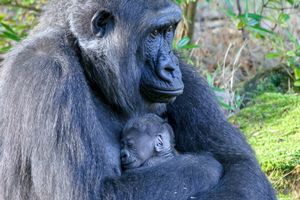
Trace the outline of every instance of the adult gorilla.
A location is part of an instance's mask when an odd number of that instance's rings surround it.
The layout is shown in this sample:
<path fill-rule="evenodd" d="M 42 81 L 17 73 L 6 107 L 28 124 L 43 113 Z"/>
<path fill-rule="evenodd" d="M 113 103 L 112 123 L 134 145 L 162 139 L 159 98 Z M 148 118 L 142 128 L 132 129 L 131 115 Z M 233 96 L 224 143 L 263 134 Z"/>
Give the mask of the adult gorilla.
<path fill-rule="evenodd" d="M 184 152 L 198 152 L 203 150 L 212 152 L 223 165 L 225 172 L 217 188 L 204 194 L 198 194 L 198 199 L 252 199 L 260 200 L 275 199 L 273 191 L 257 162 L 251 149 L 239 132 L 229 124 L 219 110 L 207 86 L 192 68 L 179 62 L 171 50 L 171 43 L 174 33 L 174 28 L 182 16 L 179 9 L 168 0 L 61 0 L 50 3 L 37 28 L 6 57 L 1 74 L 0 105 L 1 158 L 0 165 L 0 200 L 92 200 L 101 198 L 99 193 L 103 177 L 120 175 L 119 142 L 119 134 L 125 122 L 132 116 L 149 112 L 164 113 L 168 116 L 175 131 L 177 148 Z M 154 184 L 144 195 L 151 197 L 151 193 L 161 192 Z M 171 103 L 183 91 L 183 82 L 185 87 L 184 93 Z"/>

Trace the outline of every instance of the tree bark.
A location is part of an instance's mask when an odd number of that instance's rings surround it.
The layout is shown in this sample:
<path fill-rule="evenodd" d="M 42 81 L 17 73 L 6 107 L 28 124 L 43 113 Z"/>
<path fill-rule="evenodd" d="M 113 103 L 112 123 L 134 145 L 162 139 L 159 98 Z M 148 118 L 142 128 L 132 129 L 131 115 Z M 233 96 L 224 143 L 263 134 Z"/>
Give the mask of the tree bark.
<path fill-rule="evenodd" d="M 180 40 L 182 38 L 186 36 L 188 36 L 191 40 L 192 42 L 194 31 L 194 27 L 196 12 L 197 4 L 198 0 L 194 1 L 187 4 L 184 4 L 182 9 L 184 13 L 184 18 L 180 24 L 177 29 L 176 38 L 176 40 Z"/>
<path fill-rule="evenodd" d="M 188 3 L 188 5 L 184 8 L 187 21 L 187 26 L 184 35 L 189 37 L 191 40 L 193 39 L 194 29 L 195 20 L 197 5 L 198 0 L 196 0 L 196 1 Z"/>

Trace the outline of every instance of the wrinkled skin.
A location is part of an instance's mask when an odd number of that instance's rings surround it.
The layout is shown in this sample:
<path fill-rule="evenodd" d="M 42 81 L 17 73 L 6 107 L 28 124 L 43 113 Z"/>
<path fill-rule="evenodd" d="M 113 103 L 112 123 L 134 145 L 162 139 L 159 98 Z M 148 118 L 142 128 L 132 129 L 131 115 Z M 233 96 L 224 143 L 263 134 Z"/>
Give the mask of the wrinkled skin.
<path fill-rule="evenodd" d="M 167 121 L 154 114 L 150 113 L 139 117 L 135 117 L 129 120 L 125 125 L 122 131 L 121 138 L 121 150 L 120 155 L 122 167 L 124 170 L 128 170 L 133 169 L 140 167 L 149 167 L 157 165 L 174 157 L 177 153 L 174 147 L 174 133 L 171 127 L 167 122 Z"/>
<path fill-rule="evenodd" d="M 92 200 L 101 198 L 101 182 L 107 177 L 120 175 L 120 163 L 119 154 L 120 150 L 119 135 L 125 122 L 133 116 L 151 112 L 167 116 L 175 132 L 176 146 L 179 151 L 197 153 L 203 150 L 213 153 L 216 158 L 224 167 L 224 175 L 216 187 L 203 193 L 194 193 L 196 199 L 275 199 L 274 192 L 259 166 L 251 149 L 239 131 L 230 125 L 220 111 L 209 88 L 193 68 L 181 62 L 171 50 L 171 43 L 176 25 L 181 17 L 180 9 L 168 0 L 70 0 L 59 0 L 50 2 L 38 25 L 25 41 L 18 44 L 6 57 L 1 70 L 0 83 L 0 199 L 7 200 Z M 150 175 L 148 181 L 151 185 L 146 191 L 138 190 L 140 199 L 149 199 L 152 195 L 163 194 Z M 182 181 L 175 178 L 167 183 L 171 184 Z M 168 171 L 168 166 L 164 166 L 162 173 Z"/>
<path fill-rule="evenodd" d="M 131 131 L 126 134 L 126 136 L 122 137 L 121 144 L 121 157 L 122 167 L 125 169 L 131 169 L 136 168 L 141 166 L 149 159 L 154 155 L 154 148 L 155 138 L 151 137 L 146 134 L 141 135 L 141 133 L 136 131 Z"/>

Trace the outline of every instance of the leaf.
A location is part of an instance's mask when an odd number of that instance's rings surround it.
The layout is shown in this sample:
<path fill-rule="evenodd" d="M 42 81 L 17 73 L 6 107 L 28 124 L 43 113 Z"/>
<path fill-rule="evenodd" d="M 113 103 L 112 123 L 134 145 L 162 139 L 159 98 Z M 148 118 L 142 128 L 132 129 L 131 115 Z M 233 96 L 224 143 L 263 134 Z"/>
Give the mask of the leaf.
<path fill-rule="evenodd" d="M 295 67 L 294 70 L 295 77 L 297 81 L 300 81 L 300 69 L 299 69 Z"/>
<path fill-rule="evenodd" d="M 8 46 L 0 48 L 0 53 L 3 53 L 1 54 L 8 52 L 11 48 L 11 46 Z"/>
<path fill-rule="evenodd" d="M 248 21 L 247 24 L 249 26 L 254 26 L 259 25 L 260 22 L 255 19 L 252 19 Z"/>
<path fill-rule="evenodd" d="M 19 41 L 21 40 L 17 35 L 9 32 L 2 32 L 4 33 L 0 34 L 0 38 L 4 38 L 13 40 L 18 42 Z"/>
<path fill-rule="evenodd" d="M 295 51 L 290 50 L 286 52 L 286 55 L 290 57 L 296 57 L 296 55 Z"/>
<path fill-rule="evenodd" d="M 264 16 L 256 14 L 257 13 L 248 13 L 248 17 L 254 19 L 258 21 L 261 21 L 264 17 Z"/>
<path fill-rule="evenodd" d="M 269 53 L 268 53 L 264 56 L 268 59 L 271 59 L 280 57 L 280 54 L 277 52 L 271 52 Z"/>
<path fill-rule="evenodd" d="M 284 24 L 286 22 L 290 19 L 290 15 L 284 13 L 280 13 L 278 20 L 280 24 Z"/>
<path fill-rule="evenodd" d="M 178 42 L 176 46 L 178 49 L 182 48 L 190 42 L 190 38 L 189 37 L 185 37 L 183 38 Z"/>
<path fill-rule="evenodd" d="M 2 22 L 0 22 L 1 25 L 8 31 L 16 35 L 16 32 L 8 25 Z"/>
<path fill-rule="evenodd" d="M 256 32 L 257 33 L 263 36 L 267 34 L 275 36 L 276 35 L 273 31 L 263 28 L 260 26 L 247 26 L 246 28 L 250 31 Z"/>
<path fill-rule="evenodd" d="M 209 74 L 207 74 L 206 77 L 207 81 L 209 86 L 213 87 L 214 83 L 214 81 L 211 75 Z"/>
<path fill-rule="evenodd" d="M 242 21 L 240 21 L 237 25 L 237 29 L 240 30 L 241 30 L 247 25 Z"/>
<path fill-rule="evenodd" d="M 289 31 L 287 31 L 287 35 L 289 39 L 290 39 L 292 43 L 296 45 L 298 47 L 300 47 L 300 44 L 295 36 Z"/>
<path fill-rule="evenodd" d="M 294 5 L 295 1 L 294 3 L 294 0 L 286 0 L 290 5 Z"/>
<path fill-rule="evenodd" d="M 300 80 L 298 80 L 294 82 L 294 86 L 296 87 L 300 87 Z"/>
<path fill-rule="evenodd" d="M 216 87 L 211 88 L 214 89 L 212 90 L 216 92 L 220 92 L 224 93 L 225 91 L 226 90 Z"/>
<path fill-rule="evenodd" d="M 236 17 L 236 13 L 235 15 L 234 11 L 230 10 L 227 10 L 226 13 L 227 16 L 235 18 L 233 17 Z"/>
<path fill-rule="evenodd" d="M 193 44 L 191 45 L 185 45 L 182 47 L 180 48 L 185 49 L 189 49 L 200 48 L 200 46 L 198 45 Z"/>
<path fill-rule="evenodd" d="M 227 110 L 233 110 L 233 107 L 226 103 L 221 99 L 218 99 L 219 102 L 221 106 Z"/>

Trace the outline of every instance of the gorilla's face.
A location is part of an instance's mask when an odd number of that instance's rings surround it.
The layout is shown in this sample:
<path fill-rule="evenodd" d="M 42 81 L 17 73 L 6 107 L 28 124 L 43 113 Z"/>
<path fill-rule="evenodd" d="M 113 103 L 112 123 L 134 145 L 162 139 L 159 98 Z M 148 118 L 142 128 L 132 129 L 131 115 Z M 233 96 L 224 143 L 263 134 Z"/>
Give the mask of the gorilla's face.
<path fill-rule="evenodd" d="M 181 10 L 169 0 L 156 0 L 130 1 L 118 0 L 112 1 L 90 0 L 84 1 L 78 0 L 70 19 L 71 30 L 78 40 L 83 56 L 83 60 L 90 64 L 85 64 L 87 74 L 89 79 L 95 83 L 108 101 L 124 109 L 133 110 L 135 106 L 141 102 L 158 103 L 167 103 L 173 100 L 183 92 L 183 87 L 182 77 L 177 58 L 172 51 L 172 42 L 176 26 L 181 19 Z"/>
<path fill-rule="evenodd" d="M 154 144 L 155 142 L 153 137 L 151 137 L 145 133 L 142 133 L 134 129 L 131 129 L 131 130 L 123 134 L 123 136 L 121 140 L 121 155 L 120 153 L 121 158 L 122 166 L 124 170 L 136 168 L 141 166 L 149 159 L 153 156 L 154 152 Z"/>
<path fill-rule="evenodd" d="M 181 72 L 179 68 L 179 63 L 177 58 L 172 51 L 172 43 L 175 33 L 175 29 L 180 18 L 179 19 L 180 13 L 168 13 L 157 18 L 155 23 L 151 25 L 146 37 L 144 41 L 145 63 L 144 67 L 142 71 L 141 82 L 141 91 L 144 96 L 152 101 L 157 102 L 168 102 L 175 98 L 183 92 L 183 85 Z"/>

